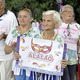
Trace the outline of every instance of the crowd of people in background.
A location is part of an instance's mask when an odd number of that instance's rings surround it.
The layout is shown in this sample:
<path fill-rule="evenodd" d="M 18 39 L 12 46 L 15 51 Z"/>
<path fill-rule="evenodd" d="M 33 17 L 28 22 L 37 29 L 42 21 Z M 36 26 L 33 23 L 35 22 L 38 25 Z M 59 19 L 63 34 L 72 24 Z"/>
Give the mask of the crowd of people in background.
<path fill-rule="evenodd" d="M 70 5 L 65 5 L 60 8 L 59 13 L 58 12 L 54 10 L 50 10 L 43 12 L 42 17 L 43 18 L 38 21 L 36 21 L 38 20 L 33 18 L 32 13 L 30 9 L 26 8 L 23 9 L 18 12 L 18 18 L 16 18 L 15 14 L 9 10 L 5 8 L 5 0 L 0 0 L 0 80 L 11 80 L 11 76 L 13 72 L 14 73 L 12 77 L 14 77 L 14 79 L 13 80 L 50 80 L 54 80 L 54 76 L 50 76 L 53 77 L 50 79 L 44 78 L 41 76 L 46 74 L 38 73 L 40 75 L 33 79 L 33 76 L 35 77 L 37 75 L 31 75 L 31 73 L 35 73 L 32 71 L 30 71 L 26 69 L 23 69 L 16 67 L 16 60 L 22 57 L 16 52 L 17 39 L 17 35 L 18 36 L 26 34 L 25 36 L 41 39 L 54 40 L 52 41 L 56 40 L 57 37 L 64 41 L 67 45 L 66 58 L 61 60 L 61 64 L 64 69 L 63 74 L 63 76 L 57 76 L 56 80 L 74 80 L 74 78 L 77 72 L 76 80 L 80 80 L 79 78 L 80 74 L 80 55 L 80 25 L 76 22 L 75 21 L 75 15 L 73 7 Z M 77 73 L 78 71 L 79 73 L 79 74 Z"/>
<path fill-rule="evenodd" d="M 32 22 L 32 27 L 36 30 L 43 31 L 43 23 L 41 19 L 39 22 L 38 22 L 35 18 Z"/>

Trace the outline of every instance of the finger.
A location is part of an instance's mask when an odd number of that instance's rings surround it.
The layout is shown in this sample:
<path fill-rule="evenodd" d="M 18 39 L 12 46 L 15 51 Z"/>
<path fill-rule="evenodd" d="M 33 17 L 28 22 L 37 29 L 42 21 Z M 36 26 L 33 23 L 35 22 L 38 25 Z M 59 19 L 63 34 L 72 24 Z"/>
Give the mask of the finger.
<path fill-rule="evenodd" d="M 14 54 L 13 52 L 15 59 L 17 59 L 21 58 L 21 57 L 16 51 Z"/>
<path fill-rule="evenodd" d="M 11 45 L 11 39 L 8 44 L 6 45 Z"/>
<path fill-rule="evenodd" d="M 21 56 L 19 55 L 15 57 L 15 60 L 17 60 L 21 58 Z"/>
<path fill-rule="evenodd" d="M 61 60 L 61 63 L 68 63 L 68 61 L 66 60 Z"/>
<path fill-rule="evenodd" d="M 61 60 L 61 64 L 64 69 L 67 65 L 68 63 L 68 61 L 67 60 Z"/>
<path fill-rule="evenodd" d="M 62 66 L 64 69 L 67 65 L 66 64 L 62 64 Z"/>

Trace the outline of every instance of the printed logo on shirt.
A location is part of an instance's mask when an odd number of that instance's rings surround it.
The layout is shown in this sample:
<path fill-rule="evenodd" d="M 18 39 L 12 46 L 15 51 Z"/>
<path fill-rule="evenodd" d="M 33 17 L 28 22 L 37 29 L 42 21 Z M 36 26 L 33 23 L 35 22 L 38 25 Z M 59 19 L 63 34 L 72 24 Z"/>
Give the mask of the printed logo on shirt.
<path fill-rule="evenodd" d="M 0 19 L 1 22 L 3 19 Z"/>

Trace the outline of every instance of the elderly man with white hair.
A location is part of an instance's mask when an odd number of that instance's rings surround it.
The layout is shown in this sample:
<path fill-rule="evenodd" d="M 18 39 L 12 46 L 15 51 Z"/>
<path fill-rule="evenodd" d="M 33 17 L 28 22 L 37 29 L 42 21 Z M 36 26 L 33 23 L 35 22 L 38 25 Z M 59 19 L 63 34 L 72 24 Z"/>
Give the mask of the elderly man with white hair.
<path fill-rule="evenodd" d="M 11 80 L 11 72 L 12 64 L 13 54 L 10 54 L 6 55 L 4 51 L 5 43 L 6 38 L 8 33 L 9 33 L 12 28 L 18 25 L 17 20 L 14 14 L 10 11 L 6 9 L 5 8 L 5 0 L 0 0 L 0 80 Z"/>

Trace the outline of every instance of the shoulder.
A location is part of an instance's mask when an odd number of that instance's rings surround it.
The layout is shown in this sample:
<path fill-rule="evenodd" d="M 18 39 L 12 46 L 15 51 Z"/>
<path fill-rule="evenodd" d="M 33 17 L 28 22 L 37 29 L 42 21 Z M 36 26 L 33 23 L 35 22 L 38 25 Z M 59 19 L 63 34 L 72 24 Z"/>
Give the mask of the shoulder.
<path fill-rule="evenodd" d="M 12 17 L 16 17 L 14 13 L 12 11 L 8 10 L 7 13 L 8 16 L 12 18 Z"/>
<path fill-rule="evenodd" d="M 63 38 L 59 35 L 57 35 L 55 40 L 57 40 L 59 42 L 64 42 Z"/>
<path fill-rule="evenodd" d="M 68 25 L 69 24 L 62 23 L 61 26 L 59 26 L 57 30 L 66 29 L 66 28 Z"/>
<path fill-rule="evenodd" d="M 79 30 L 80 30 L 80 25 L 77 23 L 72 23 L 72 27 L 76 29 Z M 75 27 L 73 27 L 73 26 L 74 26 Z"/>
<path fill-rule="evenodd" d="M 18 30 L 17 29 L 16 27 L 13 27 L 10 32 L 13 34 L 14 33 Z"/>
<path fill-rule="evenodd" d="M 15 14 L 11 11 L 9 10 L 8 10 L 7 13 L 13 15 Z"/>
<path fill-rule="evenodd" d="M 33 37 L 36 38 L 41 38 L 41 36 L 40 31 L 36 30 L 33 28 L 32 28 L 30 32 L 31 34 L 32 32 Z"/>

